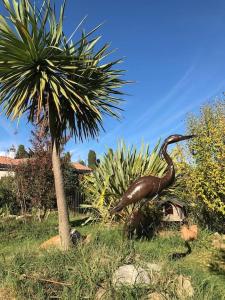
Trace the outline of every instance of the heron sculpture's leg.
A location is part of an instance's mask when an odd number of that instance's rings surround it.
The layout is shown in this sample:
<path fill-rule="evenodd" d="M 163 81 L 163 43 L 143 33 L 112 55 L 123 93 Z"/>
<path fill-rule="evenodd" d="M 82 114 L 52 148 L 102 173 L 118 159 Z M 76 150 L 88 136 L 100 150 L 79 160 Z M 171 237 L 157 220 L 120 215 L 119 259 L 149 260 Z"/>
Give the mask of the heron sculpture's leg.
<path fill-rule="evenodd" d="M 132 210 L 132 211 L 128 216 L 124 226 L 123 232 L 123 236 L 132 239 L 134 236 L 136 230 L 136 233 L 139 237 L 140 238 L 142 234 L 141 232 L 140 234 L 140 230 L 142 233 L 145 228 L 144 222 L 143 218 L 146 218 L 141 210 L 144 205 L 150 201 L 152 202 L 153 201 L 158 198 L 159 195 L 158 194 L 151 198 L 143 198 L 138 208 Z"/>
<path fill-rule="evenodd" d="M 158 198 L 159 196 L 159 194 L 157 194 L 152 198 L 145 198 L 143 199 L 141 204 L 140 207 L 141 209 L 147 202 L 151 201 L 152 202 Z"/>

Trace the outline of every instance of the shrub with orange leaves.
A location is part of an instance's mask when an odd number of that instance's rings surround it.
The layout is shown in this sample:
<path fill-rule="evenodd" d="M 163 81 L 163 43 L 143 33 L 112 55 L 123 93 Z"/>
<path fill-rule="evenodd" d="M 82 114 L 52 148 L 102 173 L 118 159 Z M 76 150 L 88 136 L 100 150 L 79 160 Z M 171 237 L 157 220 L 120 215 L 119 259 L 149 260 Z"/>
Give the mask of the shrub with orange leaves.
<path fill-rule="evenodd" d="M 192 241 L 197 239 L 198 229 L 197 225 L 193 225 L 187 226 L 189 225 L 183 225 L 181 228 L 180 232 L 181 234 L 181 238 L 186 241 Z"/>

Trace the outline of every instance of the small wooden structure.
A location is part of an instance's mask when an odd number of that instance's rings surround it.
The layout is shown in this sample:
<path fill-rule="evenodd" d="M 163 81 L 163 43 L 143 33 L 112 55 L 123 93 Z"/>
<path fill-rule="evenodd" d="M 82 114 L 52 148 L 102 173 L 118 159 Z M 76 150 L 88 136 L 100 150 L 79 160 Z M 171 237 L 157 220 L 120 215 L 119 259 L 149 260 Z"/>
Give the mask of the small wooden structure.
<path fill-rule="evenodd" d="M 184 203 L 181 202 L 175 198 L 169 198 L 159 202 L 158 205 L 163 208 L 162 209 L 163 214 L 162 221 L 167 222 L 183 222 L 187 215 Z"/>

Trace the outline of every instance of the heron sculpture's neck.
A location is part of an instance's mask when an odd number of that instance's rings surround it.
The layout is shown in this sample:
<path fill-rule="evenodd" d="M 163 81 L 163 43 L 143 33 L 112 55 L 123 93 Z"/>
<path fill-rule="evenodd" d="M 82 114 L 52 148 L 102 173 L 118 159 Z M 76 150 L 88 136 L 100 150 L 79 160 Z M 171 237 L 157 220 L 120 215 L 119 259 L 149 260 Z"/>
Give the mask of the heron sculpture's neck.
<path fill-rule="evenodd" d="M 174 182 L 175 178 L 175 170 L 173 162 L 171 158 L 167 152 L 167 149 L 168 143 L 164 143 L 162 146 L 161 151 L 162 154 L 167 163 L 168 167 L 166 173 L 164 175 L 161 179 L 161 183 L 164 189 L 170 185 Z"/>

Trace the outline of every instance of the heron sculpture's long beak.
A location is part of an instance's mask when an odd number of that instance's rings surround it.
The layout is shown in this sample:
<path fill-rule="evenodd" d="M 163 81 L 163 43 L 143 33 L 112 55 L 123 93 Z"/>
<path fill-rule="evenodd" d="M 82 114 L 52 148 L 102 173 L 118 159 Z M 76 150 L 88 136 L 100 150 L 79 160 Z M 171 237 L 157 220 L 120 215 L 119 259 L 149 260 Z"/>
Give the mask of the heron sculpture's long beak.
<path fill-rule="evenodd" d="M 180 141 L 190 139 L 198 136 L 196 135 L 186 135 L 188 136 L 183 136 L 180 140 Z"/>

